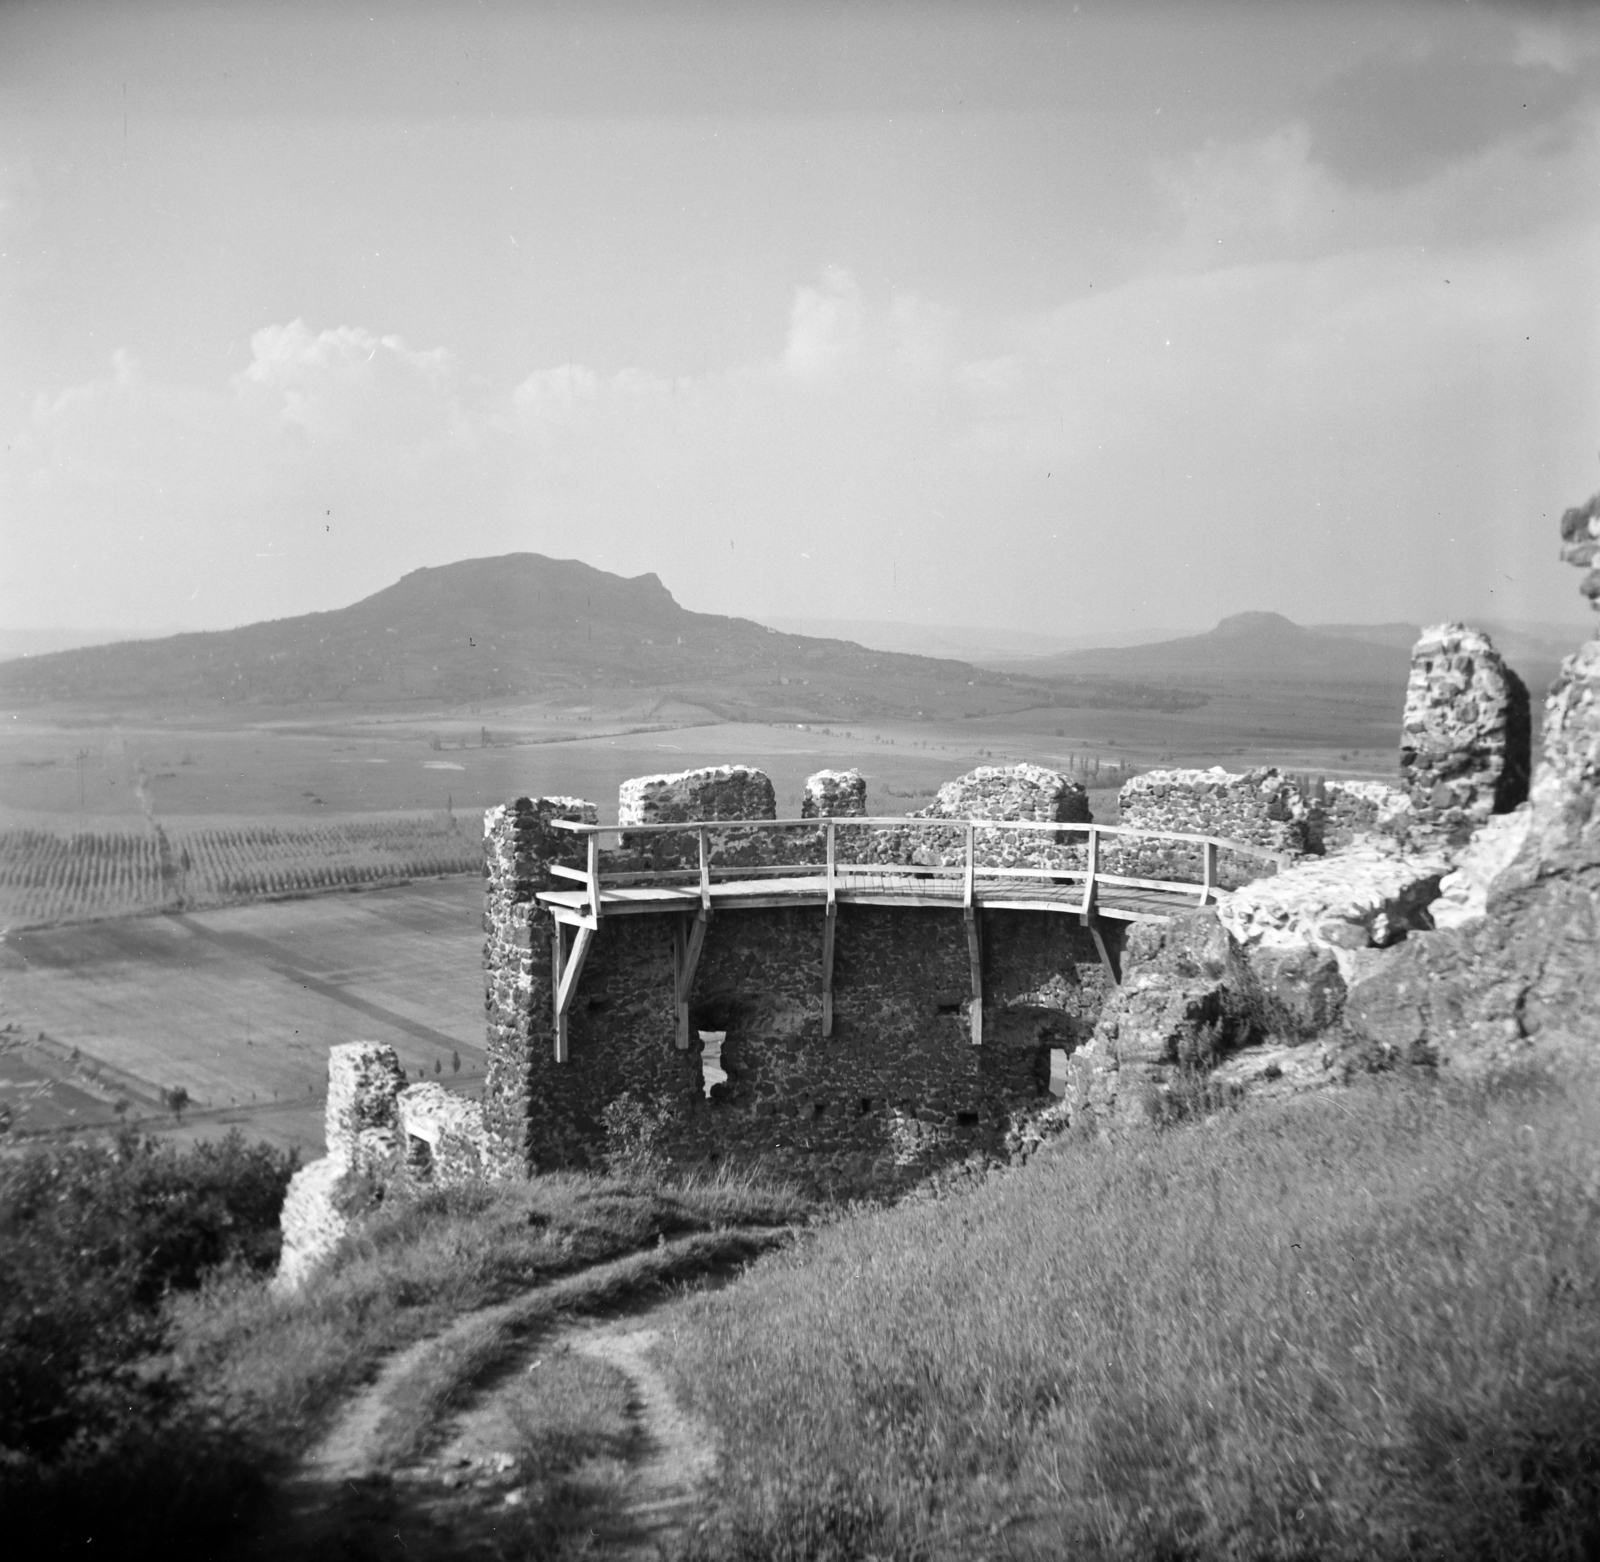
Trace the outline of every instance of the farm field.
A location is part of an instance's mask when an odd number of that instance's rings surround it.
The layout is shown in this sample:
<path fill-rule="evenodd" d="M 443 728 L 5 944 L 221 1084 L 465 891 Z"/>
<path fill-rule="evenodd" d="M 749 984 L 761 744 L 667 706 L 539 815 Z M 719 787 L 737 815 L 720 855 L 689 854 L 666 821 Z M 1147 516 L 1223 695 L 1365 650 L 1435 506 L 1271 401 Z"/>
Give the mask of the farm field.
<path fill-rule="evenodd" d="M 566 793 L 588 797 L 613 819 L 617 785 L 630 776 L 725 761 L 756 764 L 772 774 L 781 813 L 797 809 L 804 776 L 823 766 L 857 766 L 868 776 L 870 805 L 892 811 L 924 802 L 938 785 L 978 763 L 1029 760 L 1048 765 L 1275 764 L 1345 776 L 1393 774 L 1400 713 L 1361 695 L 1254 690 L 1217 696 L 1200 708 L 1175 714 L 1043 708 L 994 718 L 871 723 L 842 727 L 749 723 L 645 724 L 640 710 L 549 711 L 536 708 L 248 724 L 226 719 L 114 724 L 30 710 L 0 721 L 0 828 L 91 828 L 100 819 L 152 820 L 170 831 L 217 825 L 222 817 L 268 821 L 478 810 L 520 793 Z"/>
<path fill-rule="evenodd" d="M 188 1138 L 216 1135 L 237 1123 L 248 1135 L 321 1155 L 327 1048 L 341 1041 L 367 1037 L 392 1044 L 409 1073 L 476 1093 L 483 1080 L 481 878 L 466 875 L 396 888 L 15 933 L 0 941 L 0 1096 L 15 1135 L 124 1121 Z M 182 1089 L 189 1102 L 179 1122 L 163 1093 Z"/>
<path fill-rule="evenodd" d="M 193 910 L 250 900 L 475 871 L 482 860 L 479 819 L 375 816 L 334 823 L 225 821 L 198 828 L 180 828 L 118 818 L 95 821 L 98 828 L 50 831 L 24 827 L 0 831 L 0 931 L 164 910 Z"/>

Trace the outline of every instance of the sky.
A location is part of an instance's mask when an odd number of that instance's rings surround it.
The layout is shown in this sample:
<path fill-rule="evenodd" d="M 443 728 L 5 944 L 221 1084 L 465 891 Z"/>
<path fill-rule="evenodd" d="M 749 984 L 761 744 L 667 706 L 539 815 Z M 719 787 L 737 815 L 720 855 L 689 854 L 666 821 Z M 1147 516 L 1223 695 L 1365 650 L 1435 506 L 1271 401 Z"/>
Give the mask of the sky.
<path fill-rule="evenodd" d="M 1306 623 L 1514 619 L 1584 624 L 1576 574 L 1556 562 L 1556 518 L 1600 486 L 1600 9 L 1419 3 L 687 4 L 111 3 L 7 3 L 0 17 L 0 628 L 211 629 L 346 605 L 421 566 L 524 550 L 660 578 L 687 608 L 719 613 L 1000 626 L 1061 636 L 1207 626 L 1228 613 L 1265 608 Z"/>

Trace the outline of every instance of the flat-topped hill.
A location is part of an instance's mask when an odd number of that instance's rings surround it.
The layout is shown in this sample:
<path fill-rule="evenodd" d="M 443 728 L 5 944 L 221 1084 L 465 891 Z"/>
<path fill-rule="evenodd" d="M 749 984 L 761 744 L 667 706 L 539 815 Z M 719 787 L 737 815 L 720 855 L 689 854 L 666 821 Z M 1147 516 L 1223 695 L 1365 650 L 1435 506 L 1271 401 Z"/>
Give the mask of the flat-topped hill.
<path fill-rule="evenodd" d="M 415 570 L 391 586 L 346 608 L 219 631 L 63 651 L 0 664 L 0 701 L 15 704 L 62 702 L 104 709 L 157 706 L 440 706 L 519 699 L 591 701 L 606 691 L 656 691 L 730 720 L 989 715 L 1048 705 L 1178 709 L 1204 703 L 1204 696 L 1076 670 L 1044 675 L 980 669 L 959 661 L 869 650 L 852 642 L 780 633 L 748 620 L 687 611 L 652 573 L 626 579 L 579 562 L 523 553 Z"/>

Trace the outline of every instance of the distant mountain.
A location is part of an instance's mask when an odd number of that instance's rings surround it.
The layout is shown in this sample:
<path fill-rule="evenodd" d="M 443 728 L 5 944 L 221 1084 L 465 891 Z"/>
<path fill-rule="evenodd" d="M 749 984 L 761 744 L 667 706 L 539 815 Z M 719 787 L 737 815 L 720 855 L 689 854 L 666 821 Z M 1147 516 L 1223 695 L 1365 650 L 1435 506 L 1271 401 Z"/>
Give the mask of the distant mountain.
<path fill-rule="evenodd" d="M 1071 676 L 1127 678 L 1147 682 L 1213 690 L 1245 683 L 1362 686 L 1373 689 L 1403 690 L 1420 626 L 1406 623 L 1298 625 L 1280 614 L 1248 611 L 1223 619 L 1207 633 L 1137 646 L 1101 647 L 1025 659 L 984 659 L 987 667 L 1045 678 Z M 1519 672 L 1537 699 L 1555 676 L 1561 657 L 1577 645 L 1581 630 L 1565 645 L 1556 636 L 1560 626 L 1537 626 L 1541 634 L 1519 626 L 1479 622 L 1511 665 Z"/>
<path fill-rule="evenodd" d="M 1268 612 L 1248 612 L 1227 617 L 1209 632 L 1146 645 L 1073 651 L 1027 661 L 991 664 L 1039 677 L 1112 676 L 1204 687 L 1247 681 L 1380 685 L 1404 684 L 1408 672 L 1410 644 L 1379 643 L 1297 625 L 1282 615 Z"/>
<path fill-rule="evenodd" d="M 994 714 L 1051 705 L 1181 710 L 1203 703 L 1205 696 L 1072 669 L 1043 677 L 981 670 L 964 662 L 871 650 L 848 641 L 784 634 L 746 620 L 683 610 L 653 573 L 626 579 L 578 562 L 524 553 L 422 569 L 348 608 L 226 630 L 74 650 L 0 663 L 0 702 L 65 702 L 105 709 L 153 706 L 447 706 L 522 698 L 592 703 L 607 693 L 659 693 L 663 701 L 697 706 L 726 719 L 791 719 Z"/>
<path fill-rule="evenodd" d="M 807 636 L 849 640 L 873 649 L 969 661 L 982 665 L 992 661 L 1046 656 L 1070 650 L 1114 646 L 1148 642 L 1153 634 L 1173 634 L 1170 628 L 1149 626 L 1139 631 L 1114 631 L 1097 635 L 1046 634 L 1034 631 L 986 626 L 922 624 L 897 620 L 818 619 L 771 617 L 761 621 L 780 631 Z"/>
<path fill-rule="evenodd" d="M 26 630 L 0 628 L 0 661 L 16 657 L 32 656 L 65 650 L 138 639 L 155 638 L 179 632 L 173 629 L 156 630 L 57 628 Z"/>

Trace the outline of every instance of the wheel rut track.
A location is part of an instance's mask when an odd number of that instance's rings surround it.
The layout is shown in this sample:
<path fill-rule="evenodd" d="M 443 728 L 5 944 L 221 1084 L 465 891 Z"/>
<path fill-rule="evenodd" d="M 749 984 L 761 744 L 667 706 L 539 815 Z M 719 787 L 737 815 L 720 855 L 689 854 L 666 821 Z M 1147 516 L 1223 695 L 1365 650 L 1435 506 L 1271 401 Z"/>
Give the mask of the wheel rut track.
<path fill-rule="evenodd" d="M 686 1522 L 700 1488 L 715 1470 L 716 1444 L 710 1428 L 680 1408 L 652 1355 L 668 1303 L 659 1294 L 667 1284 L 719 1285 L 735 1277 L 744 1261 L 789 1239 L 786 1230 L 739 1228 L 689 1237 L 581 1271 L 524 1294 L 459 1316 L 445 1328 L 387 1357 L 373 1381 L 353 1396 L 229 1555 L 260 1562 L 289 1555 L 311 1562 L 362 1562 L 382 1556 L 441 1562 L 446 1558 L 522 1558 L 532 1555 L 526 1494 L 507 1441 L 506 1401 L 532 1359 L 564 1349 L 603 1362 L 627 1379 L 629 1432 L 624 1455 L 608 1462 L 602 1500 L 585 1514 L 575 1554 L 618 1562 L 653 1559 Z M 449 1398 L 418 1447 L 397 1431 L 413 1388 L 439 1355 L 465 1351 L 474 1365 L 467 1387 Z"/>

